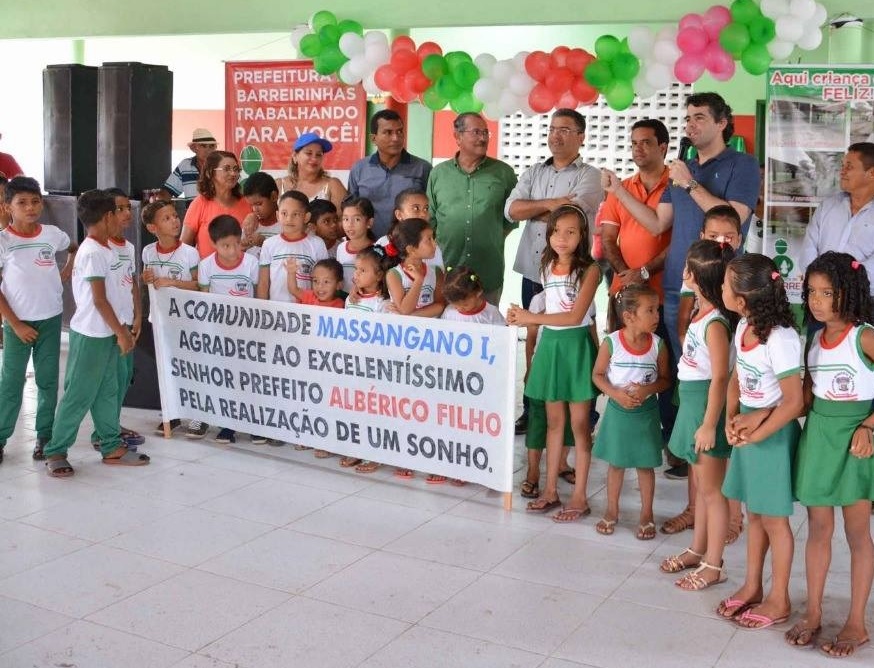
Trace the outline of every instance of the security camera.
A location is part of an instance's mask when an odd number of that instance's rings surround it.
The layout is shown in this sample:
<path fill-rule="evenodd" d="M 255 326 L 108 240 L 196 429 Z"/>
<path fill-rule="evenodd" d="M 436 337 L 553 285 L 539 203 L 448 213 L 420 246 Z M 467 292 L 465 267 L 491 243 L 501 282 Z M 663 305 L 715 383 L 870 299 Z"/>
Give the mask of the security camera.
<path fill-rule="evenodd" d="M 863 25 L 863 21 L 859 18 L 848 13 L 842 13 L 829 21 L 829 26 L 836 29 L 840 29 L 846 27 L 860 27 Z"/>

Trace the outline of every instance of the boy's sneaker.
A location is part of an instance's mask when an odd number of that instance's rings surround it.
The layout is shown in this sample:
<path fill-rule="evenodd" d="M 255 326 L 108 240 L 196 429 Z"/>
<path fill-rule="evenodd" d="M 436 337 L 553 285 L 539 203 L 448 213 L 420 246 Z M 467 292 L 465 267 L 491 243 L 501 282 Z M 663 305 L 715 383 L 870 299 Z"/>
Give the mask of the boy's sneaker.
<path fill-rule="evenodd" d="M 186 433 L 186 437 L 190 439 L 199 439 L 203 438 L 208 430 L 209 426 L 207 423 L 196 420 L 189 421 L 189 424 Z"/>
<path fill-rule="evenodd" d="M 41 437 L 37 437 L 36 444 L 34 448 L 32 456 L 34 460 L 38 460 L 41 461 L 46 459 L 46 458 L 43 452 L 45 446 L 49 443 L 49 439 Z"/>
<path fill-rule="evenodd" d="M 227 428 L 222 428 L 217 435 L 213 441 L 217 443 L 224 444 L 235 443 L 235 431 Z"/>
<path fill-rule="evenodd" d="M 174 419 L 170 421 L 170 429 L 171 433 L 176 429 L 181 426 L 181 419 Z M 163 436 L 164 434 L 164 426 L 163 422 L 159 422 L 155 429 L 155 434 Z"/>
<path fill-rule="evenodd" d="M 269 439 L 265 436 L 255 435 L 251 435 L 251 444 L 262 445 L 267 444 Z"/>

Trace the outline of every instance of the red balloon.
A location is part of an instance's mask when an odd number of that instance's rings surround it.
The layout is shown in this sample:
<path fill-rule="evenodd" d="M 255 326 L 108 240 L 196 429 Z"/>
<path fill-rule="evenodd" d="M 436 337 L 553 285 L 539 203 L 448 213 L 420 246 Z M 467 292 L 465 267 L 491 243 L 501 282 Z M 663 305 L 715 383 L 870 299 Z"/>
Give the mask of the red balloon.
<path fill-rule="evenodd" d="M 414 68 L 418 68 L 419 64 L 419 59 L 415 52 L 410 50 L 399 50 L 392 53 L 390 63 L 397 74 L 402 75 Z"/>
<path fill-rule="evenodd" d="M 423 93 L 431 84 L 431 82 L 425 74 L 418 68 L 413 68 L 406 73 L 403 78 L 405 86 L 411 91 L 417 95 Z"/>
<path fill-rule="evenodd" d="M 554 48 L 551 54 L 551 62 L 553 68 L 567 67 L 567 57 L 571 50 L 568 46 L 559 46 Z"/>
<path fill-rule="evenodd" d="M 580 105 L 587 105 L 595 103 L 597 101 L 599 93 L 597 89 L 588 84 L 583 77 L 577 77 L 573 82 L 571 86 L 571 92 L 578 101 Z"/>
<path fill-rule="evenodd" d="M 537 83 L 531 91 L 528 98 L 529 105 L 534 112 L 541 113 L 545 113 L 555 107 L 558 97 L 543 83 Z"/>
<path fill-rule="evenodd" d="M 577 99 L 572 92 L 568 91 L 561 96 L 556 104 L 556 108 L 561 108 L 576 109 L 579 104 Z"/>
<path fill-rule="evenodd" d="M 403 78 L 397 77 L 396 84 L 391 91 L 391 96 L 399 102 L 406 103 L 412 102 L 417 96 L 406 84 Z"/>
<path fill-rule="evenodd" d="M 543 81 L 550 68 L 550 59 L 549 55 L 542 51 L 533 51 L 525 58 L 525 69 L 529 76 L 538 81 Z"/>
<path fill-rule="evenodd" d="M 421 44 L 416 51 L 418 57 L 420 61 L 429 55 L 442 55 L 442 50 L 440 46 L 433 42 L 428 41 Z"/>
<path fill-rule="evenodd" d="M 547 73 L 544 83 L 556 96 L 560 96 L 564 93 L 568 91 L 575 77 L 571 70 L 566 67 L 560 67 L 554 69 Z"/>
<path fill-rule="evenodd" d="M 395 38 L 391 45 L 391 50 L 393 53 L 398 50 L 402 50 L 415 51 L 416 48 L 414 40 L 408 36 L 401 35 Z"/>
<path fill-rule="evenodd" d="M 397 76 L 390 64 L 385 64 L 376 69 L 374 76 L 374 81 L 381 90 L 385 91 L 389 91 L 393 89 Z"/>
<path fill-rule="evenodd" d="M 582 73 L 588 63 L 594 60 L 594 56 L 583 49 L 579 48 L 575 48 L 568 53 L 566 66 L 576 75 Z"/>

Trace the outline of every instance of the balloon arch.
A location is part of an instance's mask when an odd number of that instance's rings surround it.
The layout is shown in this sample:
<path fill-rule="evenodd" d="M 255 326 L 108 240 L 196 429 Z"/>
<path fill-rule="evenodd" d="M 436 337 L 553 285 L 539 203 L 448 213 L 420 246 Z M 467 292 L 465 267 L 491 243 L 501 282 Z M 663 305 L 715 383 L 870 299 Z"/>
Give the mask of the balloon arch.
<path fill-rule="evenodd" d="M 302 55 L 313 59 L 314 70 L 323 75 L 335 75 L 347 85 L 361 83 L 369 95 L 388 95 L 403 103 L 419 101 L 434 112 L 448 106 L 456 112 L 482 112 L 494 119 L 520 111 L 529 116 L 560 107 L 576 107 L 594 103 L 600 94 L 615 111 L 628 108 L 636 97 L 647 99 L 676 80 L 690 85 L 706 72 L 721 82 L 733 78 L 738 62 L 749 74 L 762 75 L 773 60 L 786 60 L 796 47 L 808 51 L 819 47 L 828 12 L 816 0 L 734 0 L 730 6 L 714 5 L 701 14 L 691 13 L 682 17 L 677 26 L 667 26 L 656 32 L 645 26 L 633 27 L 625 38 L 602 34 L 595 42 L 593 54 L 581 48 L 558 46 L 549 53 L 522 51 L 511 59 L 498 60 L 487 52 L 474 57 L 463 51 L 446 52 L 433 41 L 417 45 L 409 36 L 399 36 L 390 43 L 382 31 L 365 32 L 357 20 L 339 20 L 330 10 L 319 11 L 290 34 L 293 47 Z"/>

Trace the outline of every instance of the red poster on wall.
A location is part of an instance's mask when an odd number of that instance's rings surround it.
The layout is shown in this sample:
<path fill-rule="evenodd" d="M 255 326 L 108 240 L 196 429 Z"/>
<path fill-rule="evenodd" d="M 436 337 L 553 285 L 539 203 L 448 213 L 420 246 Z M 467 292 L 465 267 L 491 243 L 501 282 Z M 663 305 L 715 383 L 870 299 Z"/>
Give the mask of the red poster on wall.
<path fill-rule="evenodd" d="M 365 155 L 366 94 L 360 85 L 350 86 L 342 83 L 333 77 L 320 75 L 312 69 L 312 61 L 247 61 L 226 63 L 225 147 L 240 156 L 245 172 L 249 174 L 259 170 L 272 171 L 285 171 L 296 139 L 303 133 L 314 132 L 332 142 L 333 150 L 325 155 L 324 169 L 349 170 L 354 162 Z"/>

